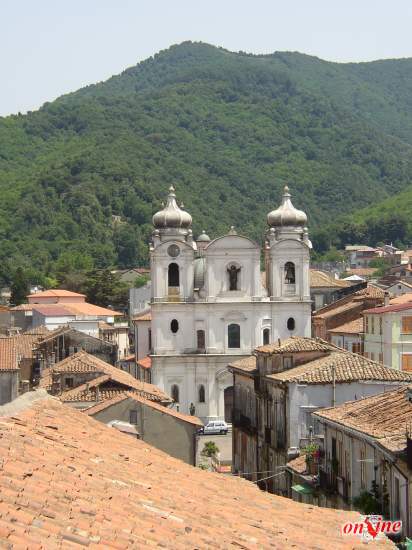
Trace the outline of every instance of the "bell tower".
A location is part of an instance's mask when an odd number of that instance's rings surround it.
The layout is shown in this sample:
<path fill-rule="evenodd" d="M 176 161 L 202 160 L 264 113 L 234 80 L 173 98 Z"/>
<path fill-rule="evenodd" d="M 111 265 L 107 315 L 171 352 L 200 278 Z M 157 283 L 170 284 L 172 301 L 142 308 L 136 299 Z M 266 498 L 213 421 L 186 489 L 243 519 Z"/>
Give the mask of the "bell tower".
<path fill-rule="evenodd" d="M 267 287 L 271 301 L 295 302 L 310 301 L 309 261 L 310 250 L 312 246 L 308 237 L 307 222 L 307 217 L 304 212 L 295 208 L 292 204 L 288 186 L 285 186 L 281 205 L 275 210 L 269 213 L 267 217 L 269 228 L 266 235 L 266 247 Z"/>

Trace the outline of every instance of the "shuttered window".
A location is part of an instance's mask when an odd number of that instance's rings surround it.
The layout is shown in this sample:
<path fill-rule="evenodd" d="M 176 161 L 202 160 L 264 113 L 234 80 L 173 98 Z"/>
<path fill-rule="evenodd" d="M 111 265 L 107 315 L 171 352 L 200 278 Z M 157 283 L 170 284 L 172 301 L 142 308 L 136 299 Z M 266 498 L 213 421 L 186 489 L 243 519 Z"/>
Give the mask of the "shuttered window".
<path fill-rule="evenodd" d="M 408 371 L 412 372 L 412 354 L 403 354 L 402 357 L 402 370 L 404 371 Z"/>
<path fill-rule="evenodd" d="M 412 334 L 412 316 L 406 316 L 402 317 L 402 333 L 408 334 Z"/>

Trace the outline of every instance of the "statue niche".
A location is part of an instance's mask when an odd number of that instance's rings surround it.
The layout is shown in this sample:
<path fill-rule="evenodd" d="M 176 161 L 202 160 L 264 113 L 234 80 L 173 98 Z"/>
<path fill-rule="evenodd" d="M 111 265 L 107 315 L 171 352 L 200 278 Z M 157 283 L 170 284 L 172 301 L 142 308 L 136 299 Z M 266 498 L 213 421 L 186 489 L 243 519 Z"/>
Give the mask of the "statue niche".
<path fill-rule="evenodd" d="M 241 268 L 237 268 L 235 265 L 231 265 L 227 270 L 229 278 L 229 289 L 230 291 L 234 291 L 239 290 L 238 285 L 239 280 L 238 282 L 239 277 L 238 276 Z"/>

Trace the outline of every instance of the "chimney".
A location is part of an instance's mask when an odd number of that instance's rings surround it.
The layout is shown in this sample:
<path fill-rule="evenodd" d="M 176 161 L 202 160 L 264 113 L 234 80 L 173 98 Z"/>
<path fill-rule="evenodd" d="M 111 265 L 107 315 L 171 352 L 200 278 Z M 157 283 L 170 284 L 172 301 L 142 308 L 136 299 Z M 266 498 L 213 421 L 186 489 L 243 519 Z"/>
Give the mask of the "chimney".
<path fill-rule="evenodd" d="M 390 304 L 390 298 L 389 293 L 390 292 L 386 291 L 384 293 L 384 305 L 387 306 Z"/>

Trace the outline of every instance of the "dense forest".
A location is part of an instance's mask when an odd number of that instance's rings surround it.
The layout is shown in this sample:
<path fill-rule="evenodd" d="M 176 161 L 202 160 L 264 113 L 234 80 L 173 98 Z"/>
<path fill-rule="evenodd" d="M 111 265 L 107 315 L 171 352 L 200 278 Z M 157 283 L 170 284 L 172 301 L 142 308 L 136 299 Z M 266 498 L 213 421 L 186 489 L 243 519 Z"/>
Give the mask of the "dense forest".
<path fill-rule="evenodd" d="M 266 213 L 279 203 L 282 186 L 289 184 L 295 205 L 308 213 L 314 247 L 321 253 L 332 247 L 360 241 L 372 244 L 386 240 L 402 243 L 412 240 L 412 222 L 409 215 L 412 198 L 412 59 L 392 60 L 355 64 L 335 64 L 297 53 L 258 55 L 231 52 L 205 44 L 188 42 L 172 47 L 102 83 L 90 86 L 46 104 L 37 111 L 0 118 L 0 279 L 8 284 L 19 267 L 29 274 L 32 281 L 46 284 L 61 281 L 64 274 L 113 267 L 147 264 L 152 215 L 159 207 L 171 182 L 193 218 L 195 235 L 204 229 L 213 237 L 235 224 L 239 231 L 260 241 L 265 225 Z M 120 223 L 112 221 L 120 215 Z"/>

